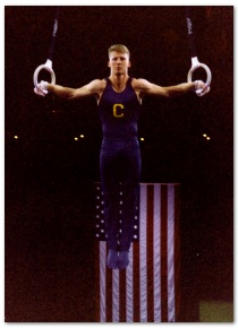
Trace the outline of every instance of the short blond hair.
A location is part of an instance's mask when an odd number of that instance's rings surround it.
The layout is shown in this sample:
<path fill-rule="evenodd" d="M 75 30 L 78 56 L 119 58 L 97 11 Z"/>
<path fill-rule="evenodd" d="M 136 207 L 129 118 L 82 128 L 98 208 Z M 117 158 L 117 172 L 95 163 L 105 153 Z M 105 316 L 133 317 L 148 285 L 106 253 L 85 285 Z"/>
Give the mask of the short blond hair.
<path fill-rule="evenodd" d="M 130 58 L 130 52 L 129 50 L 125 45 L 121 44 L 113 44 L 115 45 L 111 45 L 108 50 L 108 55 L 110 58 L 110 53 L 114 51 L 116 51 L 122 53 L 127 53 L 129 56 Z"/>

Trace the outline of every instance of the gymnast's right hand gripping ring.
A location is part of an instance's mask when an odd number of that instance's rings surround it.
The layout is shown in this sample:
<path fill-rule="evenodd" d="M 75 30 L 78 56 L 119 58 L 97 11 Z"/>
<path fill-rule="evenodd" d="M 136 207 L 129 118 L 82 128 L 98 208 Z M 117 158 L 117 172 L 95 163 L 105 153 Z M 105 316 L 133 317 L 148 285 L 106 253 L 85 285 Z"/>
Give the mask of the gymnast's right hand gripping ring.
<path fill-rule="evenodd" d="M 210 86 L 212 78 L 211 70 L 210 69 L 206 64 L 199 62 L 198 57 L 192 57 L 191 60 L 191 66 L 188 73 L 187 77 L 187 81 L 190 82 L 192 82 L 192 76 L 195 70 L 197 70 L 199 68 L 203 68 L 205 70 L 207 77 L 206 76 L 206 81 L 205 83 L 209 86 Z M 201 90 L 196 90 L 196 94 L 199 95 L 201 92 Z"/>
<path fill-rule="evenodd" d="M 52 61 L 49 59 L 47 59 L 45 63 L 39 66 L 38 66 L 34 72 L 33 78 L 33 82 L 35 87 L 39 84 L 38 77 L 39 74 L 41 70 L 45 70 L 49 72 L 51 76 L 51 84 L 55 84 L 56 82 L 56 77 L 55 73 L 52 68 Z"/>

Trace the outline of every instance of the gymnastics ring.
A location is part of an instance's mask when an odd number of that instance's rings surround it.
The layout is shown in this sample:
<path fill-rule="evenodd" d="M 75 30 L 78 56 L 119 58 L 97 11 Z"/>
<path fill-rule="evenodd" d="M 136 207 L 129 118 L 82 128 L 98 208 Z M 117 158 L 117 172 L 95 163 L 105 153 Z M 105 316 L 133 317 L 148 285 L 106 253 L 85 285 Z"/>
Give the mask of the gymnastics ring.
<path fill-rule="evenodd" d="M 35 70 L 33 76 L 33 82 L 35 86 L 35 87 L 39 84 L 38 77 L 39 74 L 41 70 L 45 70 L 49 72 L 51 76 L 51 84 L 55 84 L 56 82 L 56 76 L 54 70 L 52 68 L 52 61 L 49 59 L 48 58 L 44 64 L 38 66 Z"/>
<path fill-rule="evenodd" d="M 209 86 L 210 86 L 212 78 L 211 70 L 210 69 L 206 64 L 199 62 L 198 57 L 192 57 L 191 60 L 191 66 L 188 72 L 187 76 L 187 80 L 188 82 L 192 82 L 192 76 L 195 71 L 199 68 L 201 68 L 205 70 L 206 74 L 206 81 L 205 83 Z M 197 91 L 196 89 L 196 94 L 199 95 L 200 95 L 201 91 L 199 88 Z"/>

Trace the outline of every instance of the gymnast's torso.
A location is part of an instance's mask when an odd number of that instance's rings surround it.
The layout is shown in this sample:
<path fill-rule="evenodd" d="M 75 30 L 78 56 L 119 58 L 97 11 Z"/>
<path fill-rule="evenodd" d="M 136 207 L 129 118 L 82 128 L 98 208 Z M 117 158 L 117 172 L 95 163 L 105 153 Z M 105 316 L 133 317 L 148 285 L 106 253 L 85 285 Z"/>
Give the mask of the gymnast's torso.
<path fill-rule="evenodd" d="M 129 77 L 123 90 L 120 92 L 115 91 L 109 78 L 105 78 L 105 87 L 100 97 L 100 101 L 98 103 L 99 113 L 102 126 L 103 138 L 126 138 L 137 137 L 138 133 L 138 122 L 140 111 L 141 105 L 136 92 L 132 86 L 133 79 Z"/>

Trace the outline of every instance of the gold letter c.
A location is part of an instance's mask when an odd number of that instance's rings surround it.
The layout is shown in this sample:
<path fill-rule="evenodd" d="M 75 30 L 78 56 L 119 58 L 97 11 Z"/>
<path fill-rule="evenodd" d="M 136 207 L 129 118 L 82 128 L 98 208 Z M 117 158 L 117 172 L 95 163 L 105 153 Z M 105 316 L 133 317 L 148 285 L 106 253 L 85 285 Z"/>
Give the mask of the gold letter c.
<path fill-rule="evenodd" d="M 124 105 L 122 104 L 114 104 L 113 107 L 113 116 L 116 118 L 120 118 L 124 117 L 124 113 L 123 112 L 119 113 L 118 113 L 117 109 L 119 108 L 124 109 Z"/>

